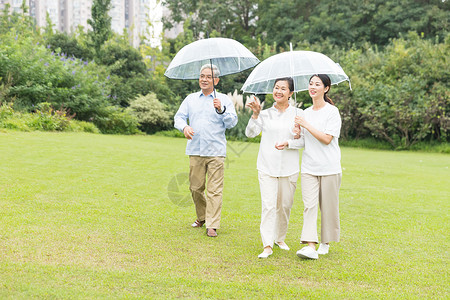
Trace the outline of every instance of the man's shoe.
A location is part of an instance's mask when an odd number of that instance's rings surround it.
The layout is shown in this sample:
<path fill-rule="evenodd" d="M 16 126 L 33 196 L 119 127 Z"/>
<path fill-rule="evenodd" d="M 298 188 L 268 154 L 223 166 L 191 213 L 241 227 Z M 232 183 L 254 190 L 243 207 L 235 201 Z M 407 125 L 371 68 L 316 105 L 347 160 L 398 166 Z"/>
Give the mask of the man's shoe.
<path fill-rule="evenodd" d="M 206 233 L 208 237 L 217 237 L 217 234 L 216 229 L 211 228 L 207 228 Z"/>
<path fill-rule="evenodd" d="M 305 246 L 305 247 L 297 251 L 297 256 L 301 258 L 312 259 L 318 259 L 318 254 L 316 250 L 309 246 Z"/>
<path fill-rule="evenodd" d="M 290 250 L 290 249 L 286 243 L 285 242 L 281 242 L 279 243 L 275 242 L 275 246 L 276 244 L 279 248 L 287 251 Z"/>
<path fill-rule="evenodd" d="M 323 255 L 328 254 L 329 250 L 329 248 L 330 246 L 326 244 L 321 243 L 317 251 L 317 252 L 319 255 Z"/>
<path fill-rule="evenodd" d="M 269 252 L 263 251 L 262 253 L 258 255 L 258 258 L 268 258 L 272 253 L 273 255 L 273 251 L 272 250 Z"/>
<path fill-rule="evenodd" d="M 205 223 L 205 221 L 201 221 L 197 220 L 191 225 L 193 228 L 198 228 L 202 227 Z"/>

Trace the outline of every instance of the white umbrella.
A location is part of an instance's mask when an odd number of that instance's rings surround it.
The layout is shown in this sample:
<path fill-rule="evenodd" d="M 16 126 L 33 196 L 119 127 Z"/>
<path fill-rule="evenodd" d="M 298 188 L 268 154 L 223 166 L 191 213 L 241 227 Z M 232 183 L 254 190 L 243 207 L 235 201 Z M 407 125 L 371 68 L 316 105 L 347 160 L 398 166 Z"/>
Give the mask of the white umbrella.
<path fill-rule="evenodd" d="M 237 41 L 226 38 L 210 38 L 199 40 L 187 45 L 180 50 L 173 59 L 167 69 L 164 75 L 173 79 L 198 79 L 201 67 L 205 64 L 213 64 L 218 67 L 221 76 L 237 73 L 253 67 L 259 63 L 259 59 L 254 56 L 247 48 Z"/>
<path fill-rule="evenodd" d="M 294 79 L 294 92 L 302 91 L 308 89 L 309 81 L 310 77 L 315 74 L 326 74 L 330 77 L 332 84 L 337 84 L 344 81 L 350 81 L 348 77 L 340 66 L 325 55 L 317 52 L 309 51 L 294 51 L 290 51 L 274 55 L 261 62 L 251 73 L 241 89 L 243 92 L 257 94 L 270 94 L 273 90 L 274 83 L 277 78 L 290 77 Z"/>

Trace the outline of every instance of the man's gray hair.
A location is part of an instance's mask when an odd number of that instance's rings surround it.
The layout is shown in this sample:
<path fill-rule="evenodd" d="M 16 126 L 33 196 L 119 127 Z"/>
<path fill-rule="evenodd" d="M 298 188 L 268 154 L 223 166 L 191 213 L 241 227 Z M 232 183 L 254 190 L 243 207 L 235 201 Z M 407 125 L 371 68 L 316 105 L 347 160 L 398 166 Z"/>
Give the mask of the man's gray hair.
<path fill-rule="evenodd" d="M 200 73 L 205 69 L 212 69 L 214 77 L 217 78 L 220 76 L 220 72 L 217 66 L 213 64 L 212 65 L 210 64 L 204 64 L 201 68 Z"/>

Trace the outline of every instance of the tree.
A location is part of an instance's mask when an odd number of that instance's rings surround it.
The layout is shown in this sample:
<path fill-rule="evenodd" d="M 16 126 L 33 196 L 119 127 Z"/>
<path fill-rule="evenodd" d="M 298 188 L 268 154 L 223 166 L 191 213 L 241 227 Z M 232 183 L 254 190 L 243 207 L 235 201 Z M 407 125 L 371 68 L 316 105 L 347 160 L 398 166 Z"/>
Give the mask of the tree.
<path fill-rule="evenodd" d="M 77 40 L 74 36 L 70 36 L 65 33 L 55 33 L 47 39 L 47 43 L 50 45 L 50 49 L 54 51 L 59 48 L 61 52 L 66 54 L 68 57 L 72 56 L 86 60 L 90 60 L 93 58 L 93 54 L 89 48 L 84 47 L 79 44 Z"/>
<path fill-rule="evenodd" d="M 111 0 L 94 0 L 91 11 L 92 19 L 88 19 L 88 24 L 93 28 L 89 33 L 92 45 L 96 51 L 97 57 L 100 53 L 100 50 L 102 45 L 112 36 L 111 23 L 111 18 L 108 13 L 111 7 Z"/>
<path fill-rule="evenodd" d="M 254 36 L 257 5 L 258 1 L 254 0 L 227 0 L 221 1 L 215 0 L 201 1 L 189 0 L 185 1 L 169 0 L 165 0 L 164 4 L 171 12 L 170 16 L 163 19 L 164 26 L 170 29 L 176 23 L 180 23 L 189 18 L 191 20 L 189 29 L 192 30 L 195 40 L 205 35 L 207 32 L 211 33 L 215 32 L 217 35 L 227 37 L 233 38 L 241 42 L 250 42 Z"/>

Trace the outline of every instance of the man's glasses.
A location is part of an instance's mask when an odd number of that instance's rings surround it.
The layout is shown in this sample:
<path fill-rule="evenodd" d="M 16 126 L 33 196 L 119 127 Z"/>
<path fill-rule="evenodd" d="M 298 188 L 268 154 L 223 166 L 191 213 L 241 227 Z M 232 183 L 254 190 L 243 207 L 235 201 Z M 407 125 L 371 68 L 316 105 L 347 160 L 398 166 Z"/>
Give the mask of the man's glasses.
<path fill-rule="evenodd" d="M 205 80 L 203 79 L 212 80 L 212 76 L 210 75 L 202 75 L 204 74 L 200 75 L 200 79 Z"/>

